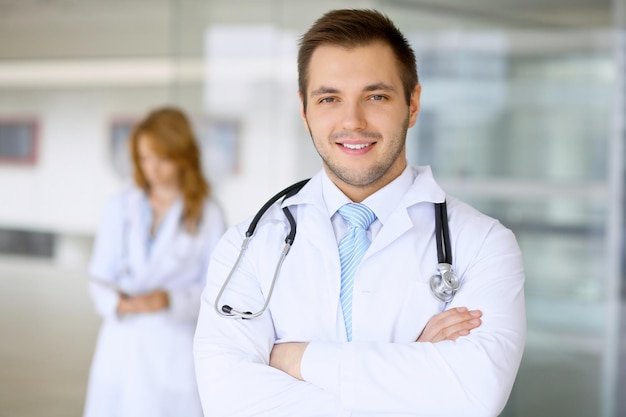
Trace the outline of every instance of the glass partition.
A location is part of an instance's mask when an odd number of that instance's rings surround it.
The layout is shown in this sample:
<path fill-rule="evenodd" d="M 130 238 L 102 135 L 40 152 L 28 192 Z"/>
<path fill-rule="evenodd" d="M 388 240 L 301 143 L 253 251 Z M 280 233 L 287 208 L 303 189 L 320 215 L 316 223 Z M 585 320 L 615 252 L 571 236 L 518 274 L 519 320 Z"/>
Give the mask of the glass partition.
<path fill-rule="evenodd" d="M 615 347 L 610 344 L 616 330 L 618 319 L 610 308 L 616 295 L 608 290 L 614 288 L 618 274 L 613 270 L 608 230 L 611 226 L 609 155 L 616 75 L 613 53 L 613 36 L 610 30 L 557 30 L 549 32 L 503 28 L 459 30 L 444 29 L 412 34 L 422 72 L 423 95 L 421 113 L 410 140 L 409 158 L 418 164 L 430 164 L 446 190 L 496 218 L 515 232 L 525 257 L 528 340 L 520 372 L 504 416 L 613 416 L 611 397 L 615 383 L 609 364 L 616 364 Z"/>

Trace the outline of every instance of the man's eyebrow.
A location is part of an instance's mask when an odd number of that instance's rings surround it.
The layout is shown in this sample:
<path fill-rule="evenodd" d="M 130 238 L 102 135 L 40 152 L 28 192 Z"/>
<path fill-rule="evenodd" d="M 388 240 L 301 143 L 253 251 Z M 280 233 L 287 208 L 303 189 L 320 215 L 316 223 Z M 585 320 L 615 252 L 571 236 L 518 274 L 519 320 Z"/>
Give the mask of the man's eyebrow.
<path fill-rule="evenodd" d="M 395 90 L 396 89 L 392 86 L 381 82 L 373 84 L 372 84 L 365 87 L 363 91 L 369 92 L 376 91 L 383 91 L 394 92 Z"/>
<path fill-rule="evenodd" d="M 379 91 L 383 91 L 394 92 L 395 88 L 392 86 L 383 82 L 379 82 L 367 86 L 362 89 L 366 92 Z M 327 94 L 336 94 L 340 92 L 337 88 L 325 86 L 322 86 L 310 92 L 311 96 L 317 96 Z"/>
<path fill-rule="evenodd" d="M 311 96 L 316 96 L 326 94 L 335 94 L 339 92 L 339 90 L 332 87 L 322 86 L 312 91 L 311 92 Z"/>

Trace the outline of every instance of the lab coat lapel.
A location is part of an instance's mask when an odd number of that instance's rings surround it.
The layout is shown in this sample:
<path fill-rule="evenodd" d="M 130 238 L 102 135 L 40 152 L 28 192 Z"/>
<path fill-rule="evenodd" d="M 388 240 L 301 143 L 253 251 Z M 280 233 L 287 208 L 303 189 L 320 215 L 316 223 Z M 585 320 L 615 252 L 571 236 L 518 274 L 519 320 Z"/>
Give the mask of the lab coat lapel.
<path fill-rule="evenodd" d="M 393 215 L 389 218 L 387 223 L 383 225 L 380 231 L 372 243 L 364 257 L 368 257 L 383 249 L 393 242 L 397 240 L 398 237 L 414 227 L 413 223 L 405 206 L 400 206 L 395 210 Z"/>
<path fill-rule="evenodd" d="M 157 266 L 167 258 L 171 256 L 167 251 L 179 249 L 170 243 L 176 238 L 179 230 L 183 206 L 182 202 L 179 198 L 172 205 L 166 214 L 160 226 L 153 243 L 152 249 L 148 258 L 148 263 L 147 272 L 153 277 L 158 276 L 158 270 Z"/>
<path fill-rule="evenodd" d="M 337 244 L 332 224 L 325 210 L 319 210 L 319 206 L 306 206 L 298 208 L 302 210 L 302 216 L 299 216 L 298 237 L 303 239 L 307 245 L 317 248 L 324 252 L 325 259 L 330 265 L 331 263 L 334 270 L 340 271 L 340 265 Z M 326 248 L 337 248 L 332 252 Z"/>
<path fill-rule="evenodd" d="M 132 272 L 133 270 L 133 275 L 141 276 L 144 272 L 147 259 L 147 254 L 146 245 L 148 237 L 145 222 L 144 205 L 146 204 L 143 192 L 139 191 L 132 193 L 129 197 L 125 208 L 127 221 L 124 222 L 127 229 L 128 237 L 128 257 L 127 261 Z"/>
<path fill-rule="evenodd" d="M 409 214 L 411 207 L 419 204 L 428 203 L 429 207 L 435 203 L 439 203 L 445 201 L 445 193 L 434 180 L 430 167 L 426 166 L 414 167 L 414 180 L 412 185 L 401 202 L 383 226 L 364 257 L 367 257 L 381 250 L 396 240 L 403 234 L 417 226 Z"/>
<path fill-rule="evenodd" d="M 340 264 L 336 239 L 330 218 L 323 197 L 322 189 L 321 174 L 317 173 L 300 192 L 285 202 L 283 206 L 297 206 L 297 234 L 295 240 L 300 240 L 303 246 L 315 249 L 307 256 L 321 256 L 319 267 L 325 269 L 320 273 L 319 280 L 324 279 L 331 299 L 339 301 L 340 281 Z"/>

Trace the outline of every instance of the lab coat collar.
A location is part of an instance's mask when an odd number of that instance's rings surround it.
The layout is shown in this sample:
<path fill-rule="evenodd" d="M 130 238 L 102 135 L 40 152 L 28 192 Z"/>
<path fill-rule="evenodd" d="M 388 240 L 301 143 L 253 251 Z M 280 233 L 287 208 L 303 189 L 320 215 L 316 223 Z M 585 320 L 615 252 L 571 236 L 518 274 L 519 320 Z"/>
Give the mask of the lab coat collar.
<path fill-rule="evenodd" d="M 430 166 L 417 166 L 412 167 L 414 178 L 413 183 L 408 192 L 405 194 L 404 203 L 407 208 L 413 205 L 424 202 L 437 203 L 442 203 L 445 199 L 445 193 L 441 187 L 436 182 L 433 176 L 432 171 Z"/>
<path fill-rule="evenodd" d="M 441 187 L 437 184 L 433 176 L 430 166 L 412 166 L 411 168 L 414 178 L 413 183 L 405 195 L 402 204 L 407 208 L 413 205 L 423 202 L 440 203 L 445 200 L 445 193 Z M 297 194 L 282 203 L 282 207 L 292 206 L 302 204 L 310 204 L 317 205 L 321 204 L 325 207 L 322 190 L 322 184 L 324 171 L 320 170 Z"/>
<path fill-rule="evenodd" d="M 303 188 L 296 194 L 288 199 L 283 201 L 281 207 L 286 207 L 303 204 L 311 204 L 320 207 L 325 207 L 325 203 L 323 199 L 322 186 L 322 181 L 323 169 L 316 173 Z"/>
<path fill-rule="evenodd" d="M 439 203 L 445 201 L 445 193 L 435 181 L 429 166 L 410 167 L 413 178 L 413 182 L 398 205 L 392 209 L 392 213 L 372 243 L 365 256 L 366 258 L 384 248 L 404 233 L 414 227 L 408 212 L 409 208 L 420 203 Z M 303 204 L 310 205 L 318 209 L 314 217 L 316 221 L 310 218 L 301 223 L 302 229 L 302 236 L 306 236 L 307 239 L 321 243 L 325 236 L 334 236 L 330 219 L 331 215 L 324 199 L 323 190 L 324 173 L 322 169 L 295 195 L 282 203 L 283 207 Z M 326 244 L 333 245 L 329 240 Z M 329 220 L 324 222 L 322 218 Z"/>

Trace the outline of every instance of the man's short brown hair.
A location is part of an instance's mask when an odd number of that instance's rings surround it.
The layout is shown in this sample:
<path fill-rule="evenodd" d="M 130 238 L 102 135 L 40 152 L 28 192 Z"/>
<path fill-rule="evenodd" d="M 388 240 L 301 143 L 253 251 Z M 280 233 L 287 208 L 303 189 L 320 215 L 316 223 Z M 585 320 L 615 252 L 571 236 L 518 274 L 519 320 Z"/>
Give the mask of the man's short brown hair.
<path fill-rule="evenodd" d="M 309 78 L 308 70 L 311 58 L 317 47 L 324 45 L 330 45 L 351 48 L 369 45 L 375 42 L 381 42 L 390 46 L 397 60 L 399 69 L 399 75 L 403 85 L 406 100 L 408 105 L 413 91 L 418 82 L 415 54 L 405 37 L 389 18 L 377 10 L 357 9 L 341 9 L 328 12 L 318 19 L 305 34 L 301 37 L 298 55 L 298 83 L 305 110 L 307 103 L 307 89 Z"/>

